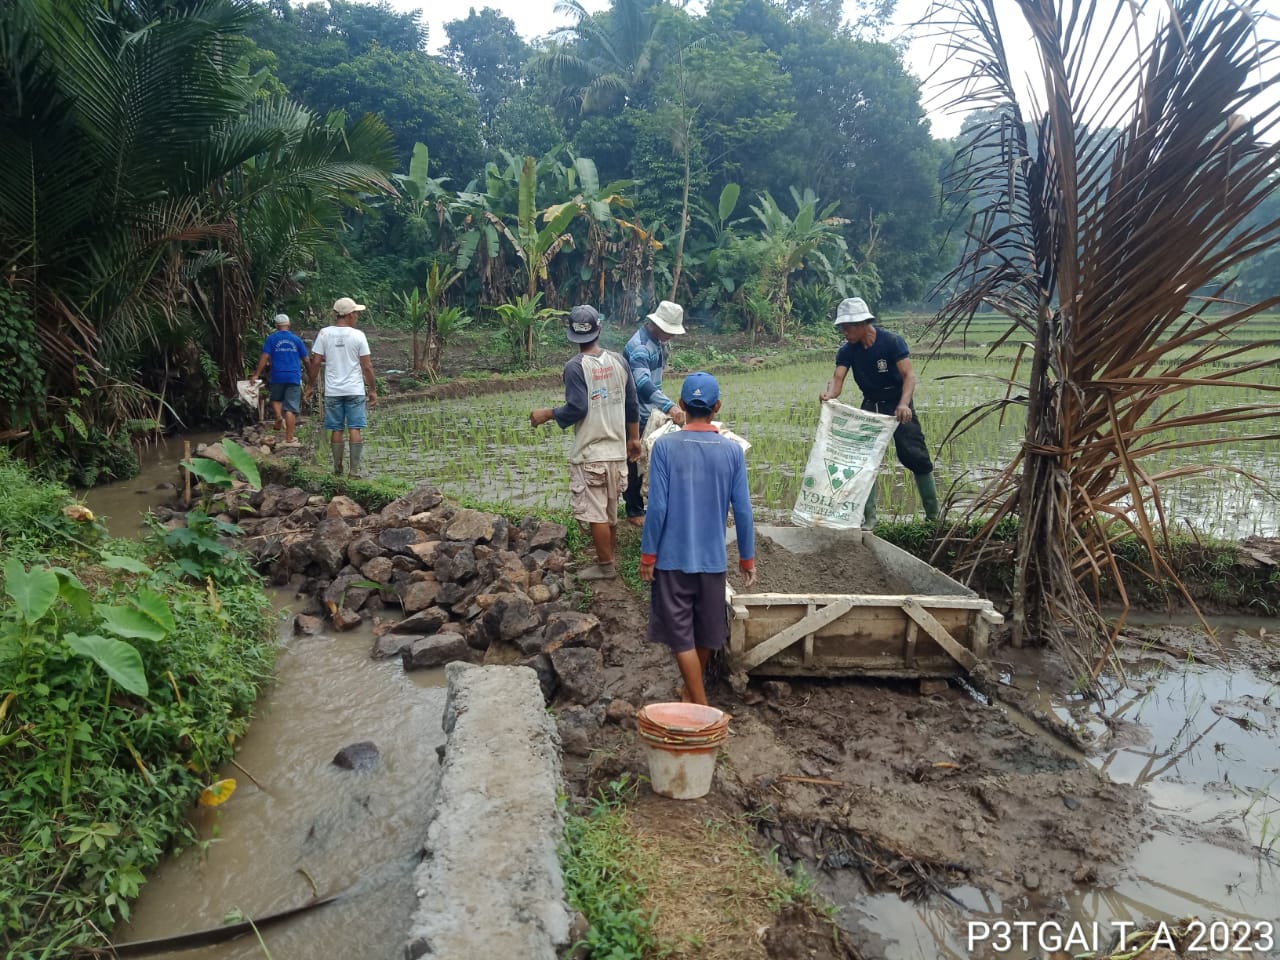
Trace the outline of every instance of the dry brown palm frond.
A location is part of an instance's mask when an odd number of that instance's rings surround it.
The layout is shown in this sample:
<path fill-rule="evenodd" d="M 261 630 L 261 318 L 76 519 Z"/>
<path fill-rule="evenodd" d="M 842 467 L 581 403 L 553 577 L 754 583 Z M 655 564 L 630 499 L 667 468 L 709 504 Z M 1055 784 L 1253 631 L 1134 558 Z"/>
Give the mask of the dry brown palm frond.
<path fill-rule="evenodd" d="M 1234 304 L 1219 279 L 1280 238 L 1280 221 L 1245 227 L 1245 222 L 1278 186 L 1280 53 L 1255 30 L 1260 5 L 1228 0 L 1176 0 L 1154 3 L 1120 0 L 1022 0 L 997 7 L 993 0 L 946 0 L 935 7 L 935 22 L 949 24 L 946 46 L 971 71 L 957 87 L 953 101 L 988 112 L 963 135 L 953 186 L 965 194 L 971 211 L 964 258 L 941 286 L 955 291 L 933 324 L 940 339 L 964 331 L 980 309 L 993 309 L 1009 323 L 996 345 L 1029 338 L 1002 400 L 968 414 L 967 423 L 1021 404 L 1026 409 L 1023 448 L 980 491 L 975 505 L 989 518 L 964 554 L 972 565 L 989 553 L 986 542 L 1001 519 L 1016 515 L 1019 525 L 1015 580 L 1014 635 L 1053 642 L 1078 666 L 1081 676 L 1096 677 L 1116 630 L 1097 613 L 1097 586 L 1104 577 L 1128 598 L 1114 547 L 1121 535 L 1139 536 L 1155 571 L 1177 584 L 1176 573 L 1159 557 L 1170 532 L 1160 484 L 1213 466 L 1205 463 L 1150 473 L 1144 463 L 1157 454 L 1203 448 L 1214 442 L 1184 435 L 1189 428 L 1267 421 L 1252 437 L 1273 439 L 1280 406 L 1255 399 L 1275 387 L 1250 381 L 1249 374 L 1272 362 L 1275 341 L 1246 343 L 1230 337 L 1248 319 L 1280 302 Z M 1030 93 L 1024 93 L 1005 52 L 1009 19 L 1029 30 L 1040 64 Z M 1204 413 L 1179 409 L 1189 392 L 1210 386 L 1245 391 L 1248 401 Z"/>

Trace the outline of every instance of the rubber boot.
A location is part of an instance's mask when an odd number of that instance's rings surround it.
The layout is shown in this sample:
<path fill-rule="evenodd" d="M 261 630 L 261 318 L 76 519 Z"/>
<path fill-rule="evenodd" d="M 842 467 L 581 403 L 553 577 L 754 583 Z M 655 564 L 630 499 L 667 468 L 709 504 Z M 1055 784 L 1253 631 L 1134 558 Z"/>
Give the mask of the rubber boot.
<path fill-rule="evenodd" d="M 936 521 L 939 516 L 939 504 L 933 471 L 914 475 L 916 484 L 923 507 L 926 519 L 930 521 Z"/>
<path fill-rule="evenodd" d="M 350 444 L 350 455 L 349 476 L 357 478 L 361 477 L 363 445 L 363 441 L 357 442 L 353 440 Z"/>
<path fill-rule="evenodd" d="M 341 475 L 343 471 L 343 465 L 344 443 L 340 441 L 336 443 L 331 442 L 331 452 L 334 475 Z"/>
<path fill-rule="evenodd" d="M 863 513 L 862 529 L 869 530 L 873 529 L 875 525 L 877 517 L 876 506 L 876 493 L 875 488 L 873 485 L 865 503 Z"/>

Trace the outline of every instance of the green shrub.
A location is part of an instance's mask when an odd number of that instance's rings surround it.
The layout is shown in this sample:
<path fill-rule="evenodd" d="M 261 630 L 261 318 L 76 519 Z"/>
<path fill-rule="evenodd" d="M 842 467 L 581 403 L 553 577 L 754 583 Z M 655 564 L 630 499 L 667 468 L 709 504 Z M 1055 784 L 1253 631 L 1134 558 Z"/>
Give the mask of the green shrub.
<path fill-rule="evenodd" d="M 260 686 L 269 677 L 275 651 L 273 619 L 257 578 L 189 583 L 170 572 L 173 558 L 163 551 L 144 557 L 138 544 L 59 535 L 66 492 L 56 485 L 38 483 L 12 462 L 0 461 L 0 528 L 9 543 L 18 522 L 28 529 L 53 531 L 42 541 L 48 555 L 28 566 L 7 550 L 0 593 L 0 891 L 0 942 L 6 957 L 65 956 L 91 943 L 91 924 L 104 930 L 124 916 L 148 869 L 174 844 L 194 839 L 185 815 L 243 734 Z M 34 540 L 24 533 L 16 542 L 30 555 Z"/>

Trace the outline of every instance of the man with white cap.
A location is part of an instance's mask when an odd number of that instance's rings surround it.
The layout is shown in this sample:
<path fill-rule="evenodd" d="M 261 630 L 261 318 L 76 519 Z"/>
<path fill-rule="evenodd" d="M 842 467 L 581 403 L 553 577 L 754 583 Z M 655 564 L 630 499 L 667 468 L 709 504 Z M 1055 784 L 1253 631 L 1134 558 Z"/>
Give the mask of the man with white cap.
<path fill-rule="evenodd" d="M 274 317 L 275 331 L 265 339 L 257 366 L 250 379 L 250 385 L 256 385 L 268 364 L 270 365 L 269 396 L 275 419 L 274 429 L 278 431 L 283 424 L 285 433 L 284 446 L 297 446 L 295 438 L 296 415 L 301 411 L 302 371 L 308 352 L 305 342 L 290 330 L 291 322 L 288 314 L 280 313 Z"/>
<path fill-rule="evenodd" d="M 623 352 L 634 379 L 639 402 L 639 429 L 642 435 L 652 410 L 657 409 L 669 415 L 676 424 L 681 425 L 685 422 L 685 413 L 661 389 L 663 371 L 668 359 L 668 342 L 672 337 L 684 334 L 683 309 L 679 304 L 663 300 L 625 345 Z M 635 462 L 628 462 L 628 483 L 624 497 L 627 521 L 635 526 L 643 526 L 645 509 L 641 491 L 642 485 Z"/>
<path fill-rule="evenodd" d="M 626 361 L 617 354 L 600 347 L 601 319 L 594 306 L 577 305 L 569 312 L 567 337 L 580 348 L 578 354 L 565 364 L 563 374 L 565 403 L 560 407 L 535 409 L 528 415 L 533 428 L 554 419 L 562 429 L 575 428 L 574 441 L 568 458 L 572 509 L 575 519 L 589 527 L 598 562 L 577 574 L 583 580 L 608 580 L 618 576 L 615 568 L 617 504 L 626 483 L 628 460 L 639 457 L 638 406 L 634 384 Z"/>
<path fill-rule="evenodd" d="M 913 473 L 927 520 L 937 520 L 939 507 L 932 462 L 922 430 L 915 414 L 912 400 L 918 380 L 910 361 L 907 344 L 900 335 L 877 328 L 872 322 L 875 318 L 861 297 L 844 299 L 838 306 L 834 324 L 846 340 L 837 353 L 835 371 L 820 396 L 824 402 L 840 395 L 846 375 L 851 371 L 863 395 L 862 410 L 895 417 L 899 424 L 893 434 L 898 461 Z M 864 526 L 869 528 L 875 524 L 874 488 L 864 509 Z"/>
<path fill-rule="evenodd" d="M 324 428 L 330 432 L 332 462 L 335 474 L 343 473 L 343 430 L 347 430 L 350 442 L 349 476 L 360 477 L 363 446 L 362 431 L 367 425 L 366 401 L 370 405 L 377 402 L 376 383 L 366 334 L 354 328 L 359 314 L 367 308 L 348 297 L 341 297 L 333 304 L 334 324 L 321 329 L 313 345 L 307 393 L 312 390 L 321 365 L 325 365 Z"/>

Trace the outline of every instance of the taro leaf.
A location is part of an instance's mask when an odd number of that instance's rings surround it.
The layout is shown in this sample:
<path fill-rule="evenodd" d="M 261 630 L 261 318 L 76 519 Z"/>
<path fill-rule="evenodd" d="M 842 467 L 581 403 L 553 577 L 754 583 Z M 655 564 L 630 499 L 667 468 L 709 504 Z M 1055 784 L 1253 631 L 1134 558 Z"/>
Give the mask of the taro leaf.
<path fill-rule="evenodd" d="M 148 693 L 148 686 L 140 654 L 133 646 L 123 641 L 94 634 L 85 636 L 69 633 L 65 635 L 67 644 L 76 652 L 92 660 L 99 665 L 110 678 L 130 693 L 145 697 Z"/>
<path fill-rule="evenodd" d="M 131 606 L 151 620 L 167 634 L 175 630 L 176 626 L 173 616 L 164 598 L 152 590 L 144 588 L 138 590 L 130 600 Z"/>
<path fill-rule="evenodd" d="M 95 603 L 94 609 L 102 620 L 102 626 L 120 637 L 143 639 L 158 642 L 163 639 L 167 631 L 148 615 L 133 607 L 109 606 Z"/>
<path fill-rule="evenodd" d="M 13 599 L 25 622 L 31 624 L 39 621 L 49 609 L 58 596 L 58 577 L 48 568 L 33 567 L 28 574 L 20 561 L 11 558 L 4 563 L 5 592 Z"/>
<path fill-rule="evenodd" d="M 80 580 L 69 569 L 56 567 L 51 568 L 59 580 L 59 594 L 75 612 L 78 616 L 89 617 L 92 613 L 92 599 L 89 593 Z"/>
<path fill-rule="evenodd" d="M 223 450 L 232 466 L 244 476 L 252 488 L 261 489 L 261 478 L 257 465 L 251 456 L 240 446 L 233 441 L 228 439 L 222 442 Z"/>
<path fill-rule="evenodd" d="M 198 457 L 188 461 L 184 461 L 180 463 L 203 482 L 229 486 L 233 483 L 233 477 L 221 464 L 206 458 Z"/>
<path fill-rule="evenodd" d="M 101 565 L 109 569 L 116 569 L 128 572 L 149 574 L 153 572 L 147 565 L 133 558 L 116 554 L 103 553 L 100 557 Z"/>

